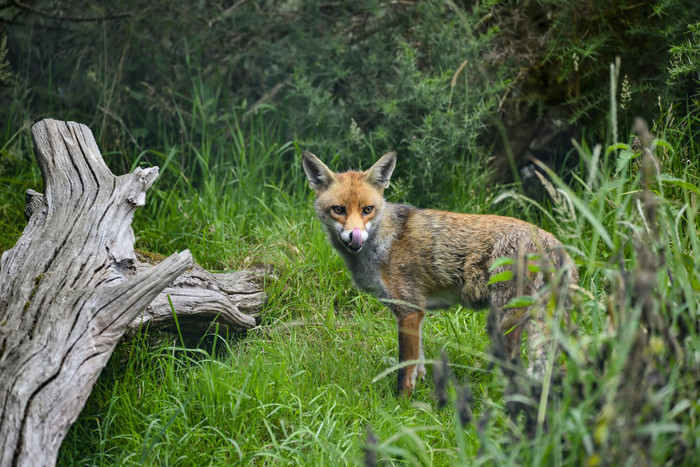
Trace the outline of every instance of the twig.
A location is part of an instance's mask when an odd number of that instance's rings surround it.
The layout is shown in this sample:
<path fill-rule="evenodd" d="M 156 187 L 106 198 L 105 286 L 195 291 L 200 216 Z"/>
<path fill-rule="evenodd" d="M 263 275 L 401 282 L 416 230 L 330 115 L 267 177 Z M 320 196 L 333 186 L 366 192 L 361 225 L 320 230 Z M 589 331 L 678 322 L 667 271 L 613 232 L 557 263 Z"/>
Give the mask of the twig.
<path fill-rule="evenodd" d="M 0 5 L 0 8 L 6 8 L 10 6 L 14 6 L 18 8 L 49 19 L 65 21 L 80 22 L 93 22 L 118 19 L 132 16 L 132 13 L 122 13 L 113 15 L 109 15 L 91 18 L 90 17 L 70 16 L 54 15 L 29 5 L 25 4 L 18 0 L 10 0 L 12 1 Z"/>

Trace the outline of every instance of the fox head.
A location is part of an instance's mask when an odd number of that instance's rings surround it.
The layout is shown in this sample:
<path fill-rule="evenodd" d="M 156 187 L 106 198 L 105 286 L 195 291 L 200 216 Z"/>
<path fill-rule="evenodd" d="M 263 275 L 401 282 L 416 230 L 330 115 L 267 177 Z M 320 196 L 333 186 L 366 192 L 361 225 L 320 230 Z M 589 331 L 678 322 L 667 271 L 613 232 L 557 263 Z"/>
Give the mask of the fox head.
<path fill-rule="evenodd" d="M 378 226 L 385 203 L 383 192 L 389 185 L 390 178 L 396 164 L 396 152 L 390 152 L 381 157 L 371 168 L 363 172 L 353 171 L 334 173 L 312 153 L 303 151 L 302 158 L 303 168 L 317 197 L 315 208 L 319 218 L 326 228 L 332 241 L 351 253 L 358 253 L 370 238 Z"/>

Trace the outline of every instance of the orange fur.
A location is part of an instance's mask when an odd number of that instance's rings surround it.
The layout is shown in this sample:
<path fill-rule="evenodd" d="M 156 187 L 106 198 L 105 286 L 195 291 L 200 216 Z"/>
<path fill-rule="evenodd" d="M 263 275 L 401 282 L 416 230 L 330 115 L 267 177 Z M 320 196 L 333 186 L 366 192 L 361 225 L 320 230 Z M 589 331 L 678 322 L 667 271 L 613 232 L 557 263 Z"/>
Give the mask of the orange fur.
<path fill-rule="evenodd" d="M 388 305 L 396 317 L 399 334 L 399 362 L 422 358 L 421 323 L 426 310 L 445 308 L 457 303 L 472 308 L 492 307 L 498 310 L 500 327 L 503 332 L 511 330 L 506 339 L 511 357 L 519 352 L 523 328 L 529 332 L 531 343 L 531 366 L 537 373 L 543 370 L 543 340 L 541 334 L 544 322 L 540 312 L 533 321 L 522 320 L 529 313 L 527 308 L 504 308 L 513 297 L 535 294 L 543 288 L 547 279 L 543 273 L 527 275 L 527 279 L 488 284 L 490 278 L 505 267 L 490 271 L 492 263 L 500 257 L 524 258 L 525 253 L 538 253 L 551 256 L 553 267 L 567 269 L 568 283 L 576 283 L 578 276 L 575 267 L 554 236 L 526 222 L 509 217 L 463 214 L 417 208 L 386 202 L 382 196 L 396 163 L 396 153 L 388 153 L 365 172 L 352 171 L 335 174 L 311 153 L 303 152 L 304 169 L 317 196 L 315 206 L 317 214 L 327 231 L 330 240 L 345 262 L 357 287 L 382 299 L 389 299 Z M 422 364 L 404 366 L 399 373 L 399 394 L 410 395 L 417 378 L 426 372 Z"/>

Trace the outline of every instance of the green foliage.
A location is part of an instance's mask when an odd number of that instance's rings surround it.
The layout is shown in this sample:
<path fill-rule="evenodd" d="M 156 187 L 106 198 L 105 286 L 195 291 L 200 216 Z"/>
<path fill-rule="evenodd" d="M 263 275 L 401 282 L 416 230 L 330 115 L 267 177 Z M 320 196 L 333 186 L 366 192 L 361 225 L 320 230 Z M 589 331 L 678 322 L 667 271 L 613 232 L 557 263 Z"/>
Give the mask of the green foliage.
<path fill-rule="evenodd" d="M 223 115 L 242 108 L 247 117 L 272 105 L 283 114 L 281 134 L 339 167 L 363 167 L 391 148 L 400 154 L 395 180 L 404 187 L 396 198 L 428 204 L 471 194 L 465 182 L 474 172 L 484 175 L 480 185 L 489 185 L 491 146 L 502 138 L 486 136 L 501 114 L 513 146 L 521 133 L 531 135 L 531 127 L 552 107 L 565 106 L 564 120 L 588 126 L 589 134 L 602 134 L 607 95 L 601 89 L 615 56 L 621 56 L 620 103 L 627 114 L 653 115 L 659 95 L 668 103 L 684 104 L 692 86 L 693 39 L 685 36 L 689 26 L 678 18 L 700 16 L 699 4 L 691 0 L 661 0 L 649 3 L 620 0 L 614 2 L 549 0 L 541 2 L 492 1 L 470 6 L 434 0 L 416 3 L 364 1 L 347 3 L 341 9 L 322 1 L 241 2 L 229 7 L 221 2 L 144 2 L 136 0 L 90 2 L 89 10 L 75 2 L 36 2 L 32 10 L 11 4 L 0 11 L 6 22 L 11 64 L 21 72 L 15 98 L 4 100 L 23 103 L 22 111 L 1 116 L 16 128 L 24 120 L 46 115 L 85 122 L 99 131 L 98 141 L 118 151 L 138 154 L 145 148 L 183 143 L 182 122 L 198 97 L 212 100 Z M 175 161 L 184 169 L 197 162 L 184 156 Z M 16 14 L 32 27 L 19 27 L 9 20 Z M 210 131 L 226 132 L 226 118 L 222 118 Z M 680 65 L 668 69 L 670 55 Z M 168 135 L 169 141 L 158 141 L 156 135 Z M 527 163 L 515 154 L 518 167 Z M 509 161 L 496 161 L 503 169 Z"/>
<path fill-rule="evenodd" d="M 473 8 L 450 2 L 353 2 L 340 9 L 323 2 L 143 2 L 122 0 L 115 2 L 51 2 L 50 16 L 33 16 L 13 3 L 0 10 L 5 20 L 19 13 L 32 27 L 8 27 L 8 57 L 18 85 L 5 89 L 0 164 L 0 252 L 10 247 L 22 231 L 25 188 L 41 189 L 41 177 L 32 159 L 27 120 L 42 115 L 83 120 L 95 131 L 109 166 L 119 175 L 139 165 L 159 165 L 162 173 L 134 221 L 138 247 L 166 254 L 189 247 L 199 263 L 214 270 L 271 265 L 279 277 L 265 287 L 270 299 L 257 328 L 244 335 L 208 338 L 195 345 L 146 333 L 121 343 L 64 443 L 58 461 L 62 464 L 359 464 L 367 451 L 392 464 L 610 464 L 634 461 L 658 464 L 691 462 L 698 456 L 698 319 L 700 296 L 698 221 L 700 118 L 692 107 L 697 76 L 697 25 L 686 25 L 696 2 L 484 2 Z M 398 149 L 400 165 L 387 197 L 462 212 L 495 212 L 534 221 L 562 239 L 582 274 L 570 328 L 553 321 L 552 345 L 566 362 L 567 374 L 559 374 L 553 352 L 544 386 L 532 385 L 505 365 L 493 368 L 486 314 L 460 308 L 431 315 L 423 327 L 429 360 L 445 352 L 447 408 L 433 398 L 441 363 L 427 360 L 429 376 L 409 403 L 395 399 L 396 328 L 384 306 L 356 290 L 313 215 L 312 198 L 297 154 L 310 149 L 339 169 L 367 166 L 387 149 Z M 541 113 L 553 102 L 570 104 L 574 121 L 589 121 L 588 137 L 577 140 L 576 166 L 566 178 L 539 164 L 546 200 L 525 198 L 520 186 L 499 187 L 489 183 L 492 151 L 486 134 L 496 114 L 512 108 L 530 104 Z M 638 109 L 650 119 L 654 138 L 641 141 L 653 150 L 659 167 L 644 165 L 641 146 L 627 136 L 628 116 Z M 64 17 L 112 17 L 125 11 L 131 16 L 95 21 L 66 21 Z M 531 407 L 509 419 L 513 407 Z M 532 298 L 520 296 L 513 305 L 529 304 Z"/>
<path fill-rule="evenodd" d="M 686 116 L 675 128 L 661 123 L 654 128 L 663 139 L 653 140 L 643 124 L 635 124 L 639 142 L 613 144 L 602 154 L 601 148 L 580 147 L 582 165 L 572 187 L 564 183 L 550 169 L 551 188 L 565 208 L 555 206 L 556 232 L 579 261 L 581 292 L 573 318 L 578 325 L 578 333 L 555 319 L 563 304 L 557 302 L 550 324 L 552 338 L 547 375 L 542 384 L 534 383 L 502 362 L 502 371 L 508 380 L 502 399 L 511 421 L 493 438 L 491 410 L 475 415 L 469 410 L 474 400 L 464 383 L 436 377 L 437 366 L 432 373 L 438 396 L 447 389 L 444 403 L 450 404 L 465 429 L 479 438 L 479 454 L 465 463 L 532 464 L 560 464 L 692 463 L 700 448 L 697 399 L 700 383 L 697 372 L 700 331 L 697 325 L 700 314 L 700 268 L 694 260 L 700 252 L 697 198 L 699 179 L 696 166 L 688 165 L 681 157 L 689 129 L 697 127 L 697 116 Z M 562 374 L 554 358 L 558 348 L 566 356 L 566 372 Z M 665 174 L 653 152 L 666 154 Z M 491 334 L 492 343 L 501 336 Z"/>
<path fill-rule="evenodd" d="M 297 2 L 241 2 L 228 9 L 217 2 L 185 2 L 149 3 L 146 9 L 139 0 L 122 0 L 118 2 L 92 2 L 89 14 L 73 3 L 59 2 L 56 15 L 34 16 L 20 9 L 17 13 L 27 16 L 39 33 L 13 27 L 8 31 L 17 68 L 29 70 L 24 79 L 32 82 L 30 101 L 35 111 L 84 122 L 98 129 L 98 142 L 120 151 L 140 153 L 140 148 L 184 142 L 154 140 L 156 134 L 185 140 L 181 122 L 191 119 L 197 97 L 212 99 L 223 116 L 236 108 L 244 108 L 244 119 L 270 105 L 282 109 L 285 127 L 281 133 L 340 167 L 364 167 L 386 150 L 395 149 L 401 156 L 396 178 L 407 187 L 403 195 L 413 200 L 437 201 L 447 195 L 446 187 L 468 190 L 464 182 L 451 174 L 485 173 L 483 148 L 476 140 L 490 119 L 495 117 L 499 96 L 505 92 L 504 75 L 483 73 L 478 66 L 481 53 L 491 39 L 491 31 L 476 36 L 471 31 L 478 16 L 455 14 L 456 6 L 434 1 L 409 4 L 366 1 L 349 3 L 343 8 L 334 8 L 321 1 Z M 71 23 L 68 29 L 49 28 L 61 17 L 113 17 L 105 21 Z M 226 132 L 226 118 L 211 122 L 213 132 Z M 196 162 L 187 156 L 176 160 L 183 169 Z M 24 52 L 27 46 L 33 47 L 31 55 Z"/>
<path fill-rule="evenodd" d="M 506 115 L 518 115 L 522 107 L 535 109 L 526 118 L 533 120 L 546 115 L 550 108 L 563 108 L 564 119 L 598 137 L 606 130 L 604 123 L 609 103 L 608 94 L 604 90 L 609 74 L 609 65 L 619 58 L 620 87 L 615 96 L 622 111 L 618 123 L 624 125 L 632 116 L 639 115 L 649 119 L 656 114 L 656 104 L 659 98 L 667 104 L 687 106 L 684 112 L 698 112 L 687 100 L 697 86 L 691 73 L 685 73 L 693 68 L 693 40 L 686 20 L 700 17 L 700 4 L 692 0 L 660 0 L 649 2 L 629 0 L 602 1 L 598 0 L 545 0 L 536 2 L 498 1 L 483 24 L 500 30 L 491 47 L 500 53 L 484 56 L 488 65 L 499 64 L 504 56 L 514 73 L 510 73 L 512 100 L 505 102 Z M 680 67 L 668 66 L 671 57 Z M 609 145 L 613 142 L 613 135 L 608 131 Z M 512 134 L 519 128 L 507 128 Z"/>
<path fill-rule="evenodd" d="M 7 46 L 7 38 L 4 34 L 0 43 L 0 84 L 5 85 L 13 79 L 13 74 L 9 63 L 7 59 L 7 55 L 8 51 Z"/>
<path fill-rule="evenodd" d="M 0 253 L 12 247 L 21 234 L 25 224 L 24 207 L 24 194 L 28 188 L 38 189 L 41 185 L 41 175 L 33 157 L 32 143 L 29 134 L 29 130 L 26 126 L 16 130 L 7 125 L 0 134 L 0 219 L 2 219 L 2 229 L 0 229 Z"/>
<path fill-rule="evenodd" d="M 428 202 L 443 198 L 446 194 L 445 187 L 454 188 L 459 179 L 450 174 L 483 171 L 482 147 L 476 142 L 487 121 L 495 115 L 498 95 L 504 92 L 505 85 L 496 74 L 489 81 L 471 64 L 479 62 L 479 54 L 489 41 L 488 35 L 474 37 L 469 33 L 474 21 L 466 23 L 441 3 L 425 2 L 412 11 L 394 11 L 393 27 L 377 27 L 371 34 L 337 49 L 333 62 L 343 70 L 354 70 L 354 74 L 332 73 L 326 61 L 315 61 L 311 67 L 299 66 L 294 76 L 292 97 L 301 109 L 308 108 L 305 120 L 310 131 L 296 130 L 301 144 L 325 154 L 337 155 L 333 162 L 340 167 L 366 166 L 367 155 L 395 148 L 399 154 L 399 168 L 395 178 L 411 187 L 411 199 L 422 199 Z M 327 133 L 340 136 L 332 140 L 326 138 Z M 336 36 L 323 38 L 329 42 L 338 40 Z M 467 190 L 463 184 L 458 189 L 462 194 Z M 379 18 L 384 20 L 385 11 Z"/>
<path fill-rule="evenodd" d="M 686 25 L 678 18 L 691 18 L 700 15 L 700 6 L 694 1 L 659 1 L 642 3 L 622 0 L 614 2 L 586 1 L 566 2 L 553 1 L 544 3 L 546 9 L 555 11 L 552 30 L 553 36 L 548 43 L 546 61 L 551 66 L 558 65 L 557 82 L 566 83 L 573 88 L 570 97 L 575 106 L 580 108 L 579 112 L 588 112 L 594 110 L 576 105 L 576 99 L 595 104 L 596 100 L 589 95 L 598 89 L 609 73 L 608 66 L 618 55 L 622 63 L 621 80 L 628 83 L 630 93 L 639 94 L 630 111 L 635 112 L 652 112 L 644 103 L 653 103 L 659 94 L 667 101 L 685 99 L 683 81 L 676 82 L 676 86 L 666 86 L 666 71 L 669 58 L 668 44 L 675 44 L 681 40 L 686 31 Z M 630 106 L 630 96 L 623 96 L 622 107 Z M 598 115 L 604 106 L 598 105 Z"/>
<path fill-rule="evenodd" d="M 688 25 L 688 31 L 683 41 L 677 44 L 673 44 L 670 50 L 671 57 L 671 61 L 669 69 L 669 78 L 672 83 L 681 82 L 688 78 L 693 81 L 697 91 L 697 86 L 700 85 L 700 22 Z M 697 97 L 696 95 L 689 97 Z"/>
<path fill-rule="evenodd" d="M 335 325 L 330 327 L 313 317 L 313 305 L 333 306 L 327 293 L 318 300 L 310 292 L 304 293 L 297 303 L 310 299 L 303 312 L 304 319 L 259 329 L 232 343 L 218 338 L 206 349 L 184 348 L 167 340 L 154 346 L 153 338 L 139 337 L 121 345 L 101 377 L 81 417 L 64 443 L 59 460 L 60 464 L 188 464 L 205 465 L 294 463 L 303 465 L 336 464 L 356 464 L 362 455 L 365 426 L 369 422 L 384 441 L 378 448 L 411 462 L 447 464 L 457 460 L 452 416 L 448 411 L 437 412 L 427 404 L 417 410 L 407 405 L 399 406 L 392 394 L 394 384 L 390 378 L 372 384 L 372 378 L 386 366 L 387 355 L 394 355 L 393 322 L 373 314 L 385 315 L 378 303 L 361 299 L 342 299 L 338 305 L 343 311 L 353 310 L 353 319 L 339 317 Z M 430 325 L 432 346 L 444 337 L 446 321 L 440 319 Z M 472 452 L 476 450 L 475 439 L 465 439 L 465 445 Z M 451 317 L 458 326 L 468 326 L 464 318 Z M 424 388 L 418 393 L 429 400 L 430 389 Z"/>
<path fill-rule="evenodd" d="M 557 186 L 573 198 L 579 220 L 576 227 L 580 240 L 571 243 L 583 258 L 581 284 L 593 300 L 583 300 L 580 325 L 591 326 L 596 331 L 577 336 L 568 334 L 565 330 L 555 331 L 557 346 L 567 354 L 567 374 L 550 398 L 533 402 L 546 409 L 546 417 L 538 419 L 538 428 L 531 437 L 513 433 L 523 443 L 531 441 L 539 447 L 532 456 L 532 462 L 565 463 L 584 459 L 590 463 L 609 462 L 615 464 L 630 460 L 685 463 L 697 452 L 697 408 L 693 404 L 700 382 L 695 371 L 699 338 L 697 325 L 700 308 L 699 268 L 688 264 L 688 258 L 699 254 L 697 207 L 688 198 L 697 187 L 697 173 L 686 170 L 679 159 L 666 170 L 675 171 L 684 182 L 682 190 L 671 194 L 665 181 L 669 177 L 659 174 L 659 164 L 649 152 L 635 160 L 629 155 L 640 152 L 623 143 L 608 148 L 605 160 L 600 161 L 587 149 L 581 149 L 589 180 L 577 179 L 580 186 L 570 189 L 550 173 Z M 657 150 L 664 146 L 679 153 L 681 139 L 667 146 L 662 141 L 656 144 Z M 563 435 L 570 445 L 564 450 L 559 448 Z M 668 128 L 657 128 L 665 135 Z"/>

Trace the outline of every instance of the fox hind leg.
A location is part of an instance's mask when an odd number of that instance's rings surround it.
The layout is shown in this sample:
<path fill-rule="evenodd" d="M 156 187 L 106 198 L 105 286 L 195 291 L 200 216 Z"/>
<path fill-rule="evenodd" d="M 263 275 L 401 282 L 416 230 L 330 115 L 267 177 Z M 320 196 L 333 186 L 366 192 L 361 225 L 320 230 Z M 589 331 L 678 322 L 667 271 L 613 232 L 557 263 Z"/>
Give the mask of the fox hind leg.
<path fill-rule="evenodd" d="M 421 360 L 425 359 L 422 334 L 422 319 L 418 329 L 419 339 L 419 354 L 418 358 Z M 417 378 L 419 381 L 423 381 L 425 377 L 426 373 L 425 364 L 421 363 L 417 365 Z"/>
<path fill-rule="evenodd" d="M 528 338 L 529 364 L 528 368 L 531 375 L 537 379 L 543 378 L 545 374 L 547 365 L 546 332 L 545 328 L 546 324 L 541 315 L 541 310 L 538 310 L 538 316 L 528 321 L 526 327 Z"/>
<path fill-rule="evenodd" d="M 492 307 L 498 314 L 499 329 L 503 338 L 505 346 L 505 357 L 508 362 L 515 364 L 520 362 L 520 353 L 523 340 L 523 334 L 527 332 L 528 352 L 528 369 L 531 376 L 539 379 L 545 374 L 547 359 L 546 342 L 547 326 L 544 316 L 545 311 L 542 304 L 534 304 L 530 307 L 506 308 L 496 301 L 497 306 Z"/>

